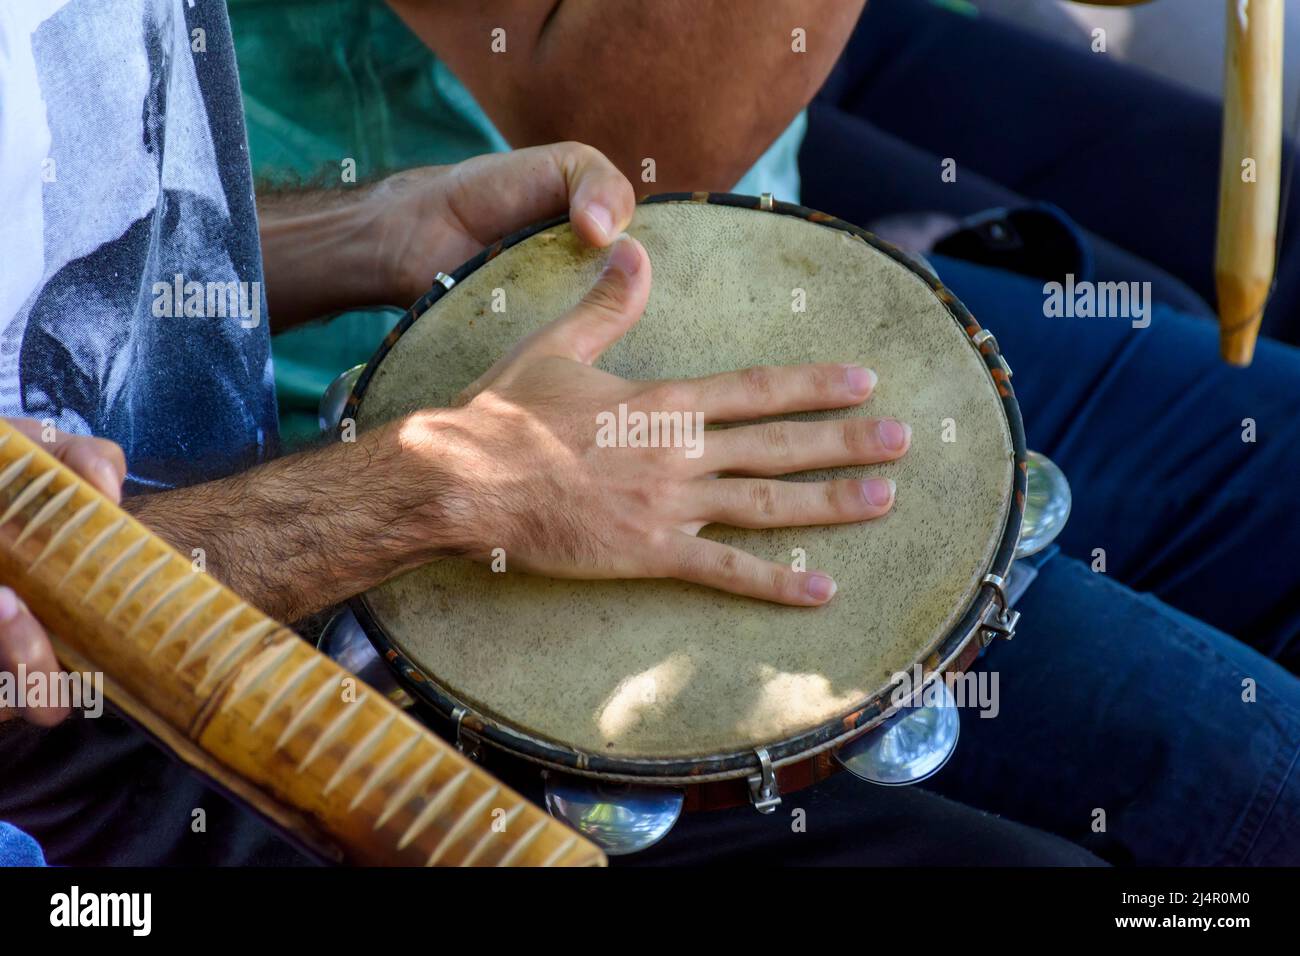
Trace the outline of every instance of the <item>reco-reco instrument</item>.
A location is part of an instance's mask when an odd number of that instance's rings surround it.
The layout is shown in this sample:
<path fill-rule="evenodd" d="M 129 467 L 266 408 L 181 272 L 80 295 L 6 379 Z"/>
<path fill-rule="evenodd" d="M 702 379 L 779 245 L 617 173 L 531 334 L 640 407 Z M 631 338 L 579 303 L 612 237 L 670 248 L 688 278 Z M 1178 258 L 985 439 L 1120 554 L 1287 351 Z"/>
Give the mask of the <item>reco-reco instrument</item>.
<path fill-rule="evenodd" d="M 109 699 L 165 746 L 327 859 L 369 864 L 430 865 L 575 865 L 604 863 L 602 851 L 510 789 L 290 631 L 251 607 L 105 498 L 27 437 L 0 419 L 0 580 L 14 587 L 49 631 L 62 664 L 77 672 L 102 672 Z"/>

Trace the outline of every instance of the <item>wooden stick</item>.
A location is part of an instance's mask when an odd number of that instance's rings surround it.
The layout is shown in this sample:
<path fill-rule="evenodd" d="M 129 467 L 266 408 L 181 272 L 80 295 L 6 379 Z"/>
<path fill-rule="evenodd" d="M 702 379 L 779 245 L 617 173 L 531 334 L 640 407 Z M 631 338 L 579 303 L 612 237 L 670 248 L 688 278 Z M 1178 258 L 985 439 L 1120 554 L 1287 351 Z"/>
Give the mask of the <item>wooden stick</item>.
<path fill-rule="evenodd" d="M 1250 365 L 1263 312 L 1273 281 L 1280 197 L 1283 78 L 1284 0 L 1227 0 L 1227 18 L 1223 126 L 1218 233 L 1216 242 L 1215 275 L 1219 311 L 1221 355 L 1228 363 L 1241 366 Z"/>
<path fill-rule="evenodd" d="M 188 764 L 213 778 L 301 840 L 337 859 L 374 864 L 603 865 L 601 850 L 505 786 L 368 686 L 208 576 L 0 418 L 0 580 L 13 587 L 52 634 L 65 667 L 103 672 L 109 698 Z"/>

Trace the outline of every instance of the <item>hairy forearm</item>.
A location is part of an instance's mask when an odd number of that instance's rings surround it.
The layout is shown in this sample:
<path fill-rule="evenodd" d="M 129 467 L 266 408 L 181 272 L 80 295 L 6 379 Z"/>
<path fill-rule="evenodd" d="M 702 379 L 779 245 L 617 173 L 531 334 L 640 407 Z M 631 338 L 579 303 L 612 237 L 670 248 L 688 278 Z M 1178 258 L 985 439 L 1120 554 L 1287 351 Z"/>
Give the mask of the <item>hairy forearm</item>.
<path fill-rule="evenodd" d="M 815 94 L 839 56 L 863 6 L 862 0 L 766 0 L 760 3 L 618 0 L 596 2 L 513 0 L 484 7 L 475 0 L 390 0 L 391 7 L 458 74 L 514 147 L 570 138 L 602 150 L 640 189 L 663 191 L 731 188 Z M 492 29 L 506 30 L 506 53 L 491 51 Z M 643 185 L 642 168 L 645 159 L 655 160 L 656 182 Z M 792 30 L 806 31 L 806 53 L 792 50 Z"/>
<path fill-rule="evenodd" d="M 392 288 L 379 253 L 381 231 L 370 196 L 373 186 L 343 187 L 335 188 L 259 189 L 257 201 L 267 300 L 273 331 L 280 331 L 299 323 L 352 308 L 394 303 L 387 301 Z"/>
<path fill-rule="evenodd" d="M 395 575 L 440 556 L 464 551 L 453 520 L 459 493 L 449 471 L 436 467 L 437 456 L 420 451 L 426 430 L 417 417 L 393 423 L 349 441 L 279 459 L 239 475 L 199 485 L 127 499 L 125 508 L 188 557 L 198 548 L 208 571 L 267 614 L 291 622 L 367 589 Z"/>

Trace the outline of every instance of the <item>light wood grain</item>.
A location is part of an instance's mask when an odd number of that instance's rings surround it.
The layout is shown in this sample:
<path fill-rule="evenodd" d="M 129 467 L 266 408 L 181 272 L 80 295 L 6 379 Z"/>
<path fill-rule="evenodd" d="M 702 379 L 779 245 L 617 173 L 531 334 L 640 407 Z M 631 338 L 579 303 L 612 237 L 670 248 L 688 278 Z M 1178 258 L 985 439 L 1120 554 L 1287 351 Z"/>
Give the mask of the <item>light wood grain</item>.
<path fill-rule="evenodd" d="M 1250 364 L 1274 273 L 1281 177 L 1284 0 L 1227 0 L 1226 53 L 1218 234 L 1216 244 L 1215 275 L 1219 314 L 1221 355 L 1229 363 L 1242 366 Z M 1243 162 L 1254 162 L 1255 182 L 1243 181 Z"/>

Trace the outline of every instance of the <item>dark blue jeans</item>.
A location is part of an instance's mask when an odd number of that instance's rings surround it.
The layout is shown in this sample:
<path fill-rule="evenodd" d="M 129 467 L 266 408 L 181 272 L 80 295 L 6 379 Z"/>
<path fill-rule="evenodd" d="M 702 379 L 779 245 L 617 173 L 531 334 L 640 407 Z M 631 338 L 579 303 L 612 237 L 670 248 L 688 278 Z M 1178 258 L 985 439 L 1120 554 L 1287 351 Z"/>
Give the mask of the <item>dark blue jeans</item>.
<path fill-rule="evenodd" d="M 1016 639 L 993 646 L 975 668 L 997 670 L 1000 692 L 998 716 L 986 720 L 970 709 L 962 712 L 962 738 L 953 759 L 926 787 L 949 798 L 1065 837 L 1112 863 L 1150 865 L 1294 865 L 1300 862 L 1300 774 L 1295 766 L 1300 735 L 1300 687 L 1296 677 L 1230 637 L 1148 595 L 1136 593 L 1077 560 L 1059 556 L 1048 562 L 1019 605 L 1023 615 Z M 1254 702 L 1245 701 L 1247 679 L 1255 684 Z"/>
<path fill-rule="evenodd" d="M 938 273 L 1000 342 L 1013 368 L 1030 444 L 1062 465 L 1074 488 L 1074 513 L 1060 541 L 1066 555 L 1050 561 L 1022 601 L 1022 631 L 1012 644 L 995 646 L 978 666 L 999 670 L 1003 712 L 994 720 L 963 714 L 963 744 L 931 786 L 942 794 L 1073 839 L 1114 863 L 1300 863 L 1300 680 L 1300 521 L 1293 496 L 1300 467 L 1300 350 L 1262 339 L 1251 369 L 1223 366 L 1205 302 L 1211 302 L 1220 118 L 1217 104 L 1088 50 L 1044 40 L 998 20 L 962 16 L 924 0 L 869 4 L 839 65 L 812 107 L 801 163 L 805 204 L 862 224 L 903 211 L 939 211 L 958 216 L 1039 199 L 1059 205 L 1081 225 L 1096 280 L 1151 281 L 1160 307 L 1146 330 L 1121 319 L 1046 319 L 1042 282 L 935 256 Z M 1292 192 L 1265 334 L 1300 342 L 1300 194 Z M 940 162 L 957 159 L 957 182 L 942 181 Z"/>
<path fill-rule="evenodd" d="M 1300 670 L 1300 511 L 1293 496 L 1300 467 L 1300 423 L 1295 416 L 1300 390 L 1300 349 L 1261 339 L 1253 365 L 1242 370 L 1220 362 L 1214 325 L 1156 305 L 1148 328 L 1135 328 L 1123 318 L 1046 318 L 1042 282 L 935 256 L 931 263 L 982 324 L 995 333 L 1011 365 L 1030 447 L 1047 454 L 1065 470 L 1074 490 L 1074 511 L 1059 542 L 1067 553 L 1091 564 L 1098 549 L 1104 551 L 1106 574 L 1134 589 L 1147 592 L 1245 642 L 1294 671 Z"/>
<path fill-rule="evenodd" d="M 1300 427 L 1293 410 L 1300 387 L 1300 349 L 1263 340 L 1251 369 L 1232 369 L 1219 362 L 1213 325 L 1157 306 L 1148 328 L 1135 329 L 1126 318 L 1046 318 L 1042 282 L 935 256 L 935 269 L 982 323 L 994 331 L 1011 365 L 1031 447 L 1049 454 L 1071 478 L 1074 512 L 1059 542 L 1066 553 L 1048 562 L 1021 602 L 1021 630 L 1012 643 L 995 645 L 978 666 L 998 670 L 1002 712 L 993 720 L 963 713 L 963 739 L 952 762 L 929 785 L 943 795 L 1070 838 L 1110 861 L 1146 864 L 1300 864 L 1300 681 L 1292 672 L 1300 661 L 1300 522 L 1292 492 L 1300 465 Z M 1254 421 L 1254 441 L 1243 441 L 1245 419 Z"/>
<path fill-rule="evenodd" d="M 1158 297 L 1188 313 L 1202 311 L 1215 301 L 1213 273 L 1221 120 L 1218 103 L 1091 50 L 1087 36 L 1072 44 L 1054 42 L 995 18 L 961 15 L 927 0 L 889 0 L 869 3 L 837 67 L 809 111 L 809 128 L 800 160 L 804 203 L 861 225 L 898 212 L 939 211 L 958 216 L 1039 199 L 1061 207 L 1091 234 L 1098 278 L 1153 281 Z M 1264 333 L 1283 341 L 1300 342 L 1300 190 L 1292 189 L 1286 209 L 1275 291 L 1265 315 Z M 957 181 L 942 181 L 940 162 L 947 157 L 956 160 Z M 1286 162 L 1295 156 L 1288 143 Z"/>

